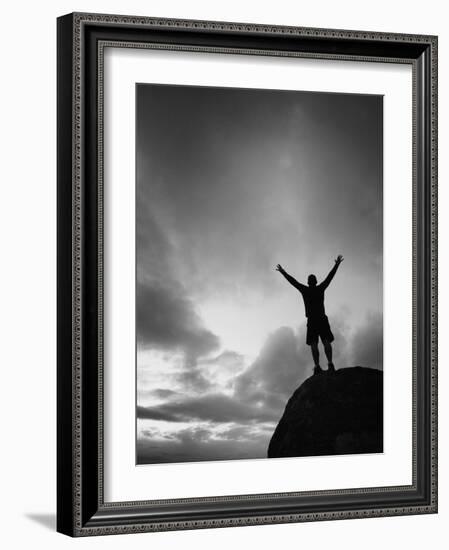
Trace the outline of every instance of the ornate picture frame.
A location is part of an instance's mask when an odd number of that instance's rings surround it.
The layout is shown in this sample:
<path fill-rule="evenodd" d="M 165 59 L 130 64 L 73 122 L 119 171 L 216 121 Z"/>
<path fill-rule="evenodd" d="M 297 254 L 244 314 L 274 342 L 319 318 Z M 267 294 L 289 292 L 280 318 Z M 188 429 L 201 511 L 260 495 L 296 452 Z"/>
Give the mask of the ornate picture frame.
<path fill-rule="evenodd" d="M 58 356 L 57 531 L 72 536 L 82 536 L 340 519 L 430 513 L 437 513 L 437 37 L 340 30 L 80 13 L 58 17 L 58 169 L 58 287 Z M 412 68 L 412 127 L 413 247 L 412 348 L 412 484 L 406 485 L 245 494 L 157 499 L 150 492 L 146 500 L 104 501 L 104 343 L 103 339 L 104 287 L 104 237 L 103 134 L 104 50 L 108 47 L 218 53 L 224 55 L 241 55 L 405 64 Z"/>

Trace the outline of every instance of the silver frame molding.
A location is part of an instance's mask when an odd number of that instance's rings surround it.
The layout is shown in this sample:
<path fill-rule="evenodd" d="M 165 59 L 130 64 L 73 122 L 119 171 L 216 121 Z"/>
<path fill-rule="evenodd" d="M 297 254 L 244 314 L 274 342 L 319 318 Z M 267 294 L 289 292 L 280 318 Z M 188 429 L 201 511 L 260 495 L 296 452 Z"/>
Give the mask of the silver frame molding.
<path fill-rule="evenodd" d="M 58 18 L 58 495 L 57 530 L 71 536 L 84 536 L 141 532 L 402 515 L 437 512 L 437 37 L 370 32 L 94 14 L 76 13 Z M 412 64 L 413 74 L 413 299 L 413 485 L 294 493 L 279 493 L 129 502 L 104 502 L 103 483 L 103 90 L 104 47 L 161 49 L 220 53 L 234 55 L 243 54 Z"/>

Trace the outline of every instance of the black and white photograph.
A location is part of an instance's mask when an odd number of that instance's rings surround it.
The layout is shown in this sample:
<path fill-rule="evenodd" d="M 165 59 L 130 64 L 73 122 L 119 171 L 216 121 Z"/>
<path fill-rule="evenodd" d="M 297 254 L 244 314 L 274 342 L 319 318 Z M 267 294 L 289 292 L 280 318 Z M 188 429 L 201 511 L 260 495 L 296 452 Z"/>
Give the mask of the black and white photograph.
<path fill-rule="evenodd" d="M 383 97 L 379 95 L 328 93 L 307 91 L 172 85 L 137 83 L 136 90 L 136 464 L 146 464 L 379 453 L 383 451 Z"/>

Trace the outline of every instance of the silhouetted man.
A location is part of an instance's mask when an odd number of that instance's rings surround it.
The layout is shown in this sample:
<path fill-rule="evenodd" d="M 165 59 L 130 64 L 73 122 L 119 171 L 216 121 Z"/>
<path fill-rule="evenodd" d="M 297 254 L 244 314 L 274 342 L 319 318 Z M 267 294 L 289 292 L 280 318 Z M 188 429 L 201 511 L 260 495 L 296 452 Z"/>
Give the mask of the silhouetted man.
<path fill-rule="evenodd" d="M 285 271 L 279 263 L 275 269 L 280 272 L 287 280 L 287 281 L 301 292 L 304 301 L 305 309 L 305 314 L 307 318 L 307 332 L 306 343 L 310 345 L 315 366 L 314 371 L 315 374 L 322 372 L 319 362 L 318 338 L 320 337 L 322 341 L 328 362 L 328 370 L 334 373 L 335 369 L 332 359 L 332 348 L 331 343 L 334 339 L 324 307 L 324 292 L 332 280 L 340 264 L 344 260 L 340 254 L 335 261 L 335 264 L 323 282 L 318 285 L 316 276 L 312 274 L 308 276 L 308 286 L 300 283 Z"/>

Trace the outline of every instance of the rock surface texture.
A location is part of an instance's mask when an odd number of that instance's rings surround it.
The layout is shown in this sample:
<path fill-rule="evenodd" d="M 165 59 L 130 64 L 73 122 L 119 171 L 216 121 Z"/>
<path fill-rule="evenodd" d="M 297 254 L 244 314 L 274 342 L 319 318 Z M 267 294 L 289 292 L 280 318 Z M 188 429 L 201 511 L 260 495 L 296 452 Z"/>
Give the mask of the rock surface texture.
<path fill-rule="evenodd" d="M 310 377 L 293 393 L 286 406 L 284 413 L 277 426 L 271 439 L 268 449 L 268 458 L 365 453 L 379 453 L 383 451 L 383 371 L 358 366 L 349 368 L 340 369 L 333 373 L 324 372 Z"/>

